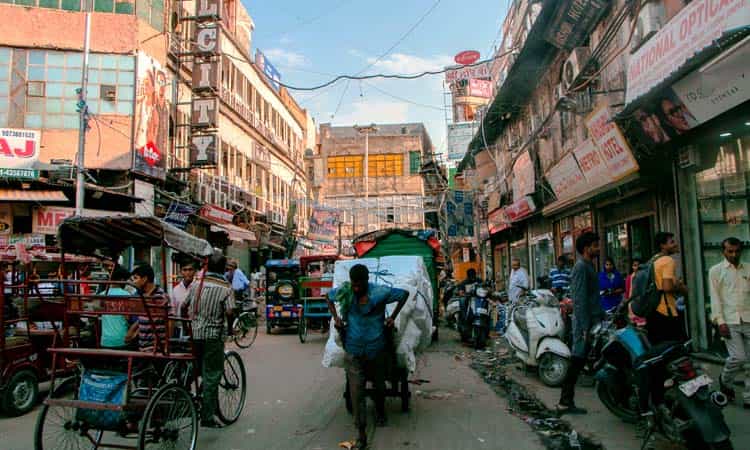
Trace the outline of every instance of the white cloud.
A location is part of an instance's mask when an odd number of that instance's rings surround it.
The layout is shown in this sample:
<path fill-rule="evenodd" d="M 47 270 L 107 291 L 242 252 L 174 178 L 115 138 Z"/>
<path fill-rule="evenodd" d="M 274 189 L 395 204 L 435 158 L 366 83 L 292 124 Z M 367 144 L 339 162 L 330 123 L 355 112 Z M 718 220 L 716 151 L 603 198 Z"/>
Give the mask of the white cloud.
<path fill-rule="evenodd" d="M 282 45 L 288 45 L 292 43 L 294 41 L 289 36 L 285 35 L 284 35 L 279 39 L 279 43 Z"/>
<path fill-rule="evenodd" d="M 307 65 L 307 60 L 303 54 L 278 48 L 274 48 L 263 52 L 269 59 L 272 64 L 277 63 L 280 65 L 291 67 L 299 67 Z"/>
<path fill-rule="evenodd" d="M 333 123 L 339 125 L 349 125 L 367 123 L 396 123 L 408 121 L 409 105 L 401 102 L 378 100 L 358 100 L 353 103 L 348 111 L 337 115 L 333 119 Z"/>
<path fill-rule="evenodd" d="M 401 53 L 395 53 L 380 60 L 374 57 L 368 57 L 367 62 L 374 65 L 373 67 L 388 73 L 407 74 L 414 74 L 423 72 L 440 70 L 447 66 L 452 64 L 452 57 L 444 55 L 438 55 L 430 57 L 423 57 Z"/>

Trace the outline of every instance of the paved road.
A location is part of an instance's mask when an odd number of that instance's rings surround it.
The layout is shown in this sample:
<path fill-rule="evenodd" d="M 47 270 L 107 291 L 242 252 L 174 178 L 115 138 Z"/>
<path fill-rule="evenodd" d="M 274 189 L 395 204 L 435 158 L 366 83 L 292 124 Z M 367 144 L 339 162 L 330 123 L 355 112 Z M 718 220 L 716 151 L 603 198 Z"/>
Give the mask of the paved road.
<path fill-rule="evenodd" d="M 322 337 L 313 335 L 308 343 L 301 345 L 294 334 L 266 336 L 262 331 L 252 348 L 241 352 L 249 375 L 248 400 L 243 415 L 236 424 L 221 430 L 200 430 L 198 449 L 334 450 L 340 442 L 355 437 L 354 427 L 342 401 L 343 370 L 323 368 L 320 363 L 324 342 Z M 430 380 L 425 384 L 411 387 L 414 394 L 411 413 L 401 414 L 398 400 L 390 399 L 388 403 L 389 422 L 386 428 L 371 429 L 372 450 L 415 449 L 441 449 L 462 450 L 512 448 L 516 450 L 536 450 L 543 448 L 524 422 L 506 412 L 507 405 L 468 367 L 467 362 L 453 357 L 460 350 L 454 340 L 434 344 L 419 360 L 419 368 L 412 378 Z M 4 450 L 25 450 L 33 448 L 32 437 L 37 411 L 20 418 L 0 417 L 0 447 Z"/>

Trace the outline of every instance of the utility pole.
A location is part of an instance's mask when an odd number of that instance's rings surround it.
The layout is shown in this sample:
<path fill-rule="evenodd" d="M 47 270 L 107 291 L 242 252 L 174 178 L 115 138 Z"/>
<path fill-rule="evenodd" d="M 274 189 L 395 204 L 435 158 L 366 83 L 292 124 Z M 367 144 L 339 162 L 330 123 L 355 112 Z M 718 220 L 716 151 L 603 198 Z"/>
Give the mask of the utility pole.
<path fill-rule="evenodd" d="M 363 179 L 364 177 L 364 189 L 365 211 L 365 233 L 369 232 L 369 134 L 377 132 L 378 130 L 374 123 L 368 126 L 361 126 L 355 125 L 354 129 L 365 136 L 365 145 L 364 168 Z"/>
<path fill-rule="evenodd" d="M 93 0 L 84 0 L 85 6 L 84 42 L 81 84 L 78 94 L 79 129 L 77 158 L 76 165 L 76 183 L 75 216 L 82 216 L 84 208 L 85 184 L 84 178 L 85 162 L 84 154 L 85 152 L 86 134 L 88 126 L 88 107 L 86 103 L 86 98 L 88 82 L 88 75 L 90 44 L 91 12 Z"/>

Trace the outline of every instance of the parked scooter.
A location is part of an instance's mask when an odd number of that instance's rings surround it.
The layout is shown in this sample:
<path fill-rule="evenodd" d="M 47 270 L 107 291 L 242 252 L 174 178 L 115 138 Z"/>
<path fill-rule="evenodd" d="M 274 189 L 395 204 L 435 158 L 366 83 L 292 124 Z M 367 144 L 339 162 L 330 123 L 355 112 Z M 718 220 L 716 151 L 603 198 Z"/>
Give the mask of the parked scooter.
<path fill-rule="evenodd" d="M 550 290 L 542 289 L 531 291 L 510 308 L 509 323 L 505 336 L 518 357 L 526 366 L 537 367 L 540 378 L 547 386 L 556 387 L 562 384 L 567 374 L 570 364 L 571 351 L 567 344 L 563 341 L 564 325 L 560 311 L 558 300 Z"/>
<path fill-rule="evenodd" d="M 729 401 L 721 391 L 711 391 L 712 380 L 694 365 L 689 353 L 690 340 L 686 343 L 666 343 L 652 348 L 641 332 L 631 325 L 616 332 L 613 340 L 604 348 L 597 375 L 597 394 L 607 409 L 626 422 L 634 423 L 640 418 L 639 407 L 642 403 L 640 395 L 649 395 L 648 403 L 652 412 L 646 442 L 653 431 L 658 431 L 671 441 L 684 444 L 691 450 L 731 450 L 730 433 L 721 410 Z M 664 386 L 663 404 L 654 407 L 650 393 L 651 386 Z M 655 375 L 661 379 L 656 383 L 648 383 Z"/>
<path fill-rule="evenodd" d="M 462 331 L 463 329 L 462 337 L 466 337 L 469 342 L 477 349 L 481 349 L 485 347 L 488 339 L 491 325 L 489 291 L 486 287 L 480 286 L 476 288 L 474 295 L 470 298 L 468 308 L 463 320 Z"/>

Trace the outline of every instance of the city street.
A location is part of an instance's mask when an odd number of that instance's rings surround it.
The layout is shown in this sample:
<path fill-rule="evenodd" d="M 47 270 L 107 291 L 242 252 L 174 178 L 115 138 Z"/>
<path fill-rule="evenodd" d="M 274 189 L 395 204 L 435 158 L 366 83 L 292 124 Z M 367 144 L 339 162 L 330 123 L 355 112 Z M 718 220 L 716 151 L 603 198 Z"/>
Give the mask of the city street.
<path fill-rule="evenodd" d="M 342 397 L 343 371 L 339 369 L 327 369 L 320 365 L 325 338 L 314 333 L 306 344 L 300 344 L 296 334 L 271 335 L 260 332 L 257 341 L 250 349 L 242 351 L 248 375 L 248 399 L 242 417 L 236 424 L 221 430 L 200 429 L 198 449 L 332 450 L 338 448 L 341 442 L 354 439 L 356 434 L 351 417 L 347 414 Z M 389 422 L 385 428 L 371 428 L 372 449 L 502 449 L 501 442 L 513 442 L 513 450 L 535 450 L 543 448 L 525 423 L 508 413 L 505 400 L 497 396 L 469 366 L 468 359 L 456 358 L 456 353 L 465 351 L 446 332 L 446 338 L 429 348 L 419 361 L 417 373 L 411 378 L 430 381 L 421 385 L 411 385 L 413 399 L 410 414 L 401 414 L 399 402 L 394 399 L 388 401 Z M 0 446 L 4 450 L 27 450 L 33 448 L 33 432 L 38 409 L 20 418 L 0 417 Z"/>

